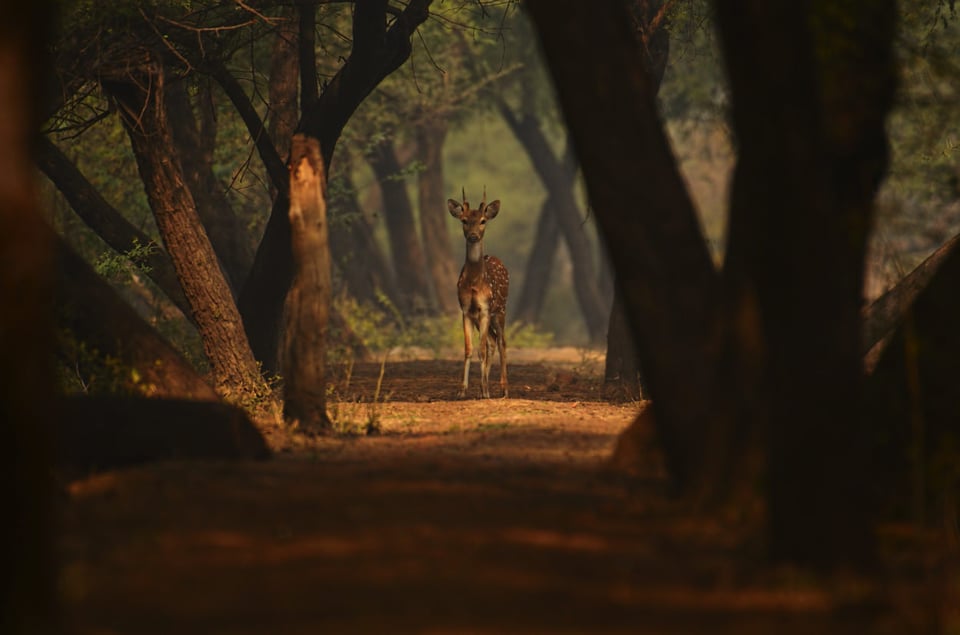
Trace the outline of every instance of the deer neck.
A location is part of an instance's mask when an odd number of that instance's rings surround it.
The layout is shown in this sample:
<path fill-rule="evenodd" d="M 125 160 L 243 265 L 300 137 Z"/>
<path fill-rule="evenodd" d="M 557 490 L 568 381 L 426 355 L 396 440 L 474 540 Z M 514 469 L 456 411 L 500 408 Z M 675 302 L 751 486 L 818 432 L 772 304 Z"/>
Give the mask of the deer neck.
<path fill-rule="evenodd" d="M 466 262 L 474 264 L 482 263 L 483 257 L 483 251 L 482 240 L 472 243 L 468 241 L 466 243 Z"/>

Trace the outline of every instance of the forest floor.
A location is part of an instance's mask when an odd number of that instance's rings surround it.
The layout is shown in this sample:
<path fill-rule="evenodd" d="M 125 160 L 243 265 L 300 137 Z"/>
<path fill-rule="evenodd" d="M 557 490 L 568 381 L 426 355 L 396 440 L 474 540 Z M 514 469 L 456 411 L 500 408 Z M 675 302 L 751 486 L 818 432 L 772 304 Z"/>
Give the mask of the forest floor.
<path fill-rule="evenodd" d="M 68 483 L 63 507 L 61 592 L 68 622 L 76 633 L 221 634 L 412 633 L 960 633 L 960 577 L 956 544 L 951 549 L 942 532 L 885 526 L 883 565 L 874 576 L 822 575 L 762 564 L 762 542 L 753 510 L 733 511 L 721 519 L 696 513 L 670 500 L 659 458 L 652 453 L 645 469 L 627 478 L 606 466 L 618 434 L 645 404 L 613 405 L 600 401 L 600 358 L 576 351 L 517 352 L 511 355 L 509 400 L 455 399 L 462 361 L 422 360 L 359 364 L 338 370 L 330 412 L 343 434 L 333 438 L 274 437 L 275 458 L 264 462 L 167 462 L 97 474 Z M 363 434 L 371 424 L 379 434 Z"/>

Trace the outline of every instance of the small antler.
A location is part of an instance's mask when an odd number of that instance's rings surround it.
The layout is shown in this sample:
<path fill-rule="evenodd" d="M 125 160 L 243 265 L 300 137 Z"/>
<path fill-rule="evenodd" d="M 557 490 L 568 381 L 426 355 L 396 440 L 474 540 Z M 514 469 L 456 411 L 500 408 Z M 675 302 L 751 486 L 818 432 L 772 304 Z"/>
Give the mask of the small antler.
<path fill-rule="evenodd" d="M 485 184 L 483 187 L 483 197 L 482 201 L 481 206 L 485 206 L 486 204 L 486 197 Z"/>
<path fill-rule="evenodd" d="M 465 189 L 462 185 L 462 201 L 465 202 L 466 202 Z"/>

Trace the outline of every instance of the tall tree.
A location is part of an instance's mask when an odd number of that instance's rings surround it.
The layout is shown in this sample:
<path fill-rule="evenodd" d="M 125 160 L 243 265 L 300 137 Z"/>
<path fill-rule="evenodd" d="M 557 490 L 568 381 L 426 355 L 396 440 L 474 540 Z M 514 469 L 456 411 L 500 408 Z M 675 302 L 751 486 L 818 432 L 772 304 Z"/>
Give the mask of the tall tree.
<path fill-rule="evenodd" d="M 332 424 L 326 412 L 325 352 L 331 300 L 331 278 L 325 193 L 325 173 L 317 141 L 298 134 L 293 137 L 290 154 L 290 218 L 293 242 L 292 247 L 296 269 L 296 274 L 285 304 L 286 322 L 282 360 L 282 370 L 284 378 L 284 416 L 288 423 L 302 430 L 328 433 L 332 431 Z"/>
<path fill-rule="evenodd" d="M 278 406 L 271 395 L 248 345 L 241 320 L 228 285 L 197 213 L 193 198 L 185 183 L 176 147 L 171 134 L 165 104 L 165 70 L 153 53 L 148 49 L 142 51 L 144 60 L 138 68 L 126 70 L 119 76 L 104 79 L 104 88 L 116 103 L 133 149 L 151 208 L 188 300 L 212 368 L 216 391 L 228 401 L 256 406 L 265 416 L 276 416 Z"/>
<path fill-rule="evenodd" d="M 641 372 L 637 357 L 635 337 L 626 314 L 619 279 L 615 274 L 613 282 L 613 299 L 608 318 L 604 379 L 606 395 L 612 399 L 631 401 L 639 399 L 646 393 L 640 382 Z M 662 0 L 644 1 L 638 0 L 630 3 L 633 30 L 640 44 L 640 49 L 650 70 L 654 94 L 659 93 L 668 60 L 670 39 L 665 15 L 670 4 Z"/>
<path fill-rule="evenodd" d="M 351 115 L 382 79 L 395 70 L 410 56 L 412 34 L 427 17 L 431 0 L 413 0 L 388 24 L 388 4 L 386 0 L 372 0 L 355 5 L 353 17 L 353 41 L 350 55 L 313 104 L 301 104 L 302 112 L 298 130 L 319 140 L 324 163 L 328 171 L 338 138 Z M 246 330 L 255 354 L 267 369 L 275 367 L 282 306 L 293 275 L 289 220 L 287 216 L 288 202 L 285 194 L 278 196 L 256 255 L 251 273 L 240 297 L 240 308 Z M 314 61 L 300 59 L 301 69 L 305 63 Z"/>
<path fill-rule="evenodd" d="M 371 147 L 367 158 L 377 180 L 381 194 L 382 210 L 387 225 L 396 284 L 404 311 L 414 310 L 419 311 L 429 310 L 432 304 L 431 287 L 427 272 L 426 259 L 418 235 L 411 202 L 402 175 L 402 169 L 392 137 L 386 137 Z"/>
<path fill-rule="evenodd" d="M 442 152 L 449 127 L 447 122 L 441 118 L 423 117 L 415 124 L 416 158 L 421 168 L 417 177 L 420 228 L 423 242 L 423 249 L 435 293 L 434 297 L 441 312 L 445 314 L 454 314 L 459 309 L 455 291 L 458 272 L 449 235 L 446 216 L 443 212 L 445 204 L 443 162 Z"/>
<path fill-rule="evenodd" d="M 750 458 L 750 448 L 765 447 L 765 481 L 771 554 L 778 558 L 821 564 L 867 559 L 871 555 L 870 524 L 861 495 L 869 479 L 856 424 L 861 393 L 859 311 L 866 238 L 875 190 L 887 163 L 883 122 L 892 102 L 894 69 L 891 51 L 895 13 L 893 2 L 849 2 L 838 8 L 827 0 L 788 4 L 716 2 L 734 103 L 734 124 L 740 151 L 731 204 L 730 235 L 722 278 L 714 268 L 657 113 L 652 77 L 623 4 L 588 6 L 575 1 L 529 2 L 584 171 L 589 193 L 615 265 L 651 392 L 657 433 L 678 486 L 685 492 L 712 493 Z M 806 256 L 814 250 L 823 257 L 813 267 Z M 594 116 L 599 103 L 606 116 Z"/>

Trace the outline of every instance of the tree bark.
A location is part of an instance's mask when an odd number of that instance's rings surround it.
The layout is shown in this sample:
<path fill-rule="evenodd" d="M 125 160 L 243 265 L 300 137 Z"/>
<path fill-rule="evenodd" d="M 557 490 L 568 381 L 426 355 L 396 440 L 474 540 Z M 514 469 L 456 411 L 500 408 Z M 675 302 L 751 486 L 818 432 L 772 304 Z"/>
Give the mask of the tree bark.
<path fill-rule="evenodd" d="M 423 312 L 431 307 L 430 285 L 427 276 L 426 258 L 421 247 L 411 204 L 404 181 L 399 177 L 401 170 L 392 139 L 387 139 L 376 144 L 367 158 L 382 193 L 383 215 L 387 226 L 396 283 L 400 298 L 400 308 L 405 311 Z"/>
<path fill-rule="evenodd" d="M 608 327 L 604 377 L 604 397 L 612 402 L 628 402 L 637 401 L 644 397 L 632 328 L 623 305 L 622 292 L 615 286 Z"/>
<path fill-rule="evenodd" d="M 77 215 L 111 247 L 119 253 L 125 253 L 138 244 L 146 246 L 152 243 L 152 239 L 134 226 L 106 201 L 70 160 L 46 137 L 41 137 L 37 142 L 37 164 L 65 197 Z M 159 247 L 136 264 L 144 265 L 147 275 L 160 289 L 188 318 L 192 319 L 190 306 L 185 297 L 175 270 L 168 254 Z"/>
<path fill-rule="evenodd" d="M 460 311 L 455 288 L 459 272 L 454 256 L 447 225 L 446 201 L 442 153 L 448 127 L 445 121 L 436 119 L 419 122 L 416 128 L 416 157 L 423 167 L 418 176 L 420 223 L 424 251 L 437 305 L 443 314 L 455 314 Z"/>
<path fill-rule="evenodd" d="M 57 316 L 61 327 L 71 332 L 73 336 L 91 346 L 97 354 L 118 359 L 124 368 L 136 371 L 138 378 L 129 388 L 145 396 L 210 400 L 217 400 L 217 395 L 188 362 L 129 306 L 99 275 L 58 236 L 57 241 Z"/>
<path fill-rule="evenodd" d="M 164 71 L 157 62 L 149 60 L 133 72 L 138 76 L 104 81 L 104 89 L 116 103 L 133 149 L 155 219 L 188 300 L 212 368 L 216 392 L 227 401 L 245 405 L 265 417 L 275 417 L 279 409 L 260 373 L 245 336 L 242 323 L 228 285 L 198 216 L 192 196 L 186 187 L 164 108 Z"/>
<path fill-rule="evenodd" d="M 325 349 L 330 309 L 331 283 L 327 217 L 325 195 L 325 172 L 317 141 L 298 133 L 292 140 L 290 160 L 290 219 L 292 231 L 292 251 L 296 267 L 296 274 L 288 295 L 285 308 L 286 320 L 281 366 L 284 379 L 284 416 L 288 424 L 303 431 L 326 433 L 332 432 L 332 424 L 326 413 Z"/>
<path fill-rule="evenodd" d="M 292 17 L 294 13 L 290 10 L 283 10 L 280 17 L 288 19 L 279 22 L 271 54 L 271 68 L 268 83 L 269 112 L 268 123 L 269 134 L 275 145 L 280 156 L 286 156 L 289 152 L 289 145 L 299 119 L 298 98 L 298 30 Z"/>
<path fill-rule="evenodd" d="M 198 108 L 202 121 L 198 126 L 198 117 L 187 93 L 185 81 L 175 81 L 165 87 L 166 106 L 170 116 L 178 124 L 170 127 L 173 140 L 180 158 L 186 183 L 194 199 L 201 221 L 233 291 L 241 288 L 252 261 L 253 251 L 247 239 L 246 232 L 227 198 L 224 186 L 213 173 L 213 155 L 216 133 L 215 107 L 212 101 L 211 88 L 208 83 L 202 89 Z"/>
<path fill-rule="evenodd" d="M 626 314 L 618 276 L 614 273 L 612 281 L 613 296 L 607 330 L 607 350 L 605 358 L 604 392 L 610 398 L 616 401 L 640 399 L 646 391 L 642 383 L 635 336 Z M 654 94 L 658 94 L 669 57 L 670 41 L 662 15 L 664 4 L 662 0 L 638 1 L 631 3 L 635 34 L 641 44 L 641 50 L 651 74 Z"/>
<path fill-rule="evenodd" d="M 862 394 L 860 311 L 866 239 L 875 191 L 887 164 L 884 120 L 892 102 L 894 80 L 891 44 L 896 16 L 892 0 L 855 2 L 837 9 L 824 0 L 803 4 L 716 2 L 733 97 L 733 118 L 740 154 L 734 178 L 728 246 L 723 279 L 718 279 L 656 112 L 652 83 L 621 4 L 588 6 L 578 1 L 530 1 L 528 6 L 540 28 L 544 48 L 580 156 L 594 207 L 617 270 L 652 396 L 656 427 L 671 472 L 682 489 L 723 478 L 751 455 L 746 451 L 760 442 L 765 449 L 769 546 L 773 558 L 820 565 L 867 561 L 873 554 L 866 492 L 870 474 L 857 424 Z M 604 104 L 604 118 L 594 117 L 598 104 Z"/>
<path fill-rule="evenodd" d="M 390 27 L 386 28 L 387 0 L 373 0 L 356 4 L 354 11 L 354 40 L 351 55 L 337 74 L 326 86 L 316 103 L 303 111 L 298 130 L 319 140 L 324 164 L 328 170 L 337 141 L 350 116 L 373 89 L 408 58 L 411 50 L 410 38 L 416 29 L 426 20 L 431 0 L 411 0 Z M 279 327 L 284 300 L 292 280 L 293 272 L 287 199 L 283 196 L 278 196 L 256 255 L 251 273 L 240 297 L 239 305 L 250 342 L 256 356 L 266 369 L 275 369 Z"/>
<path fill-rule="evenodd" d="M 22 635 L 61 632 L 54 551 L 54 504 L 58 489 L 52 477 L 49 429 L 55 414 L 53 405 L 54 379 L 52 365 L 52 282 L 51 233 L 42 221 L 32 166 L 31 144 L 39 129 L 40 93 L 46 75 L 44 51 L 47 21 L 52 22 L 52 3 L 42 1 L 6 6 L 0 28 L 0 139 L 4 151 L 0 155 L 0 270 L 0 430 L 3 439 L 0 457 L 0 497 L 4 502 L 4 520 L 0 534 L 3 568 L 0 578 L 0 632 Z"/>
<path fill-rule="evenodd" d="M 588 193 L 622 287 L 624 304 L 637 337 L 637 345 L 653 401 L 652 412 L 669 471 L 680 491 L 691 491 L 704 484 L 705 431 L 722 396 L 717 384 L 716 365 L 712 357 L 718 337 L 719 279 L 700 231 L 696 215 L 658 117 L 653 85 L 625 6 L 620 3 L 587 4 L 574 0 L 555 1 L 531 0 L 528 7 L 540 33 L 541 41 L 586 180 Z M 598 104 L 604 104 L 604 117 L 596 116 Z"/>
<path fill-rule="evenodd" d="M 887 167 L 887 148 L 884 121 L 892 102 L 895 82 L 892 43 L 896 11 L 892 0 L 853 2 L 838 9 L 818 0 L 807 5 L 717 2 L 717 13 L 730 77 L 739 154 L 733 180 L 728 247 L 724 271 L 728 297 L 736 306 L 755 305 L 763 351 L 760 391 L 766 397 L 754 405 L 756 428 L 745 432 L 767 438 L 767 492 L 770 550 L 774 558 L 816 564 L 869 560 L 874 556 L 868 493 L 870 485 L 867 448 L 856 423 L 862 415 L 863 392 L 861 316 L 864 263 L 876 189 Z"/>

